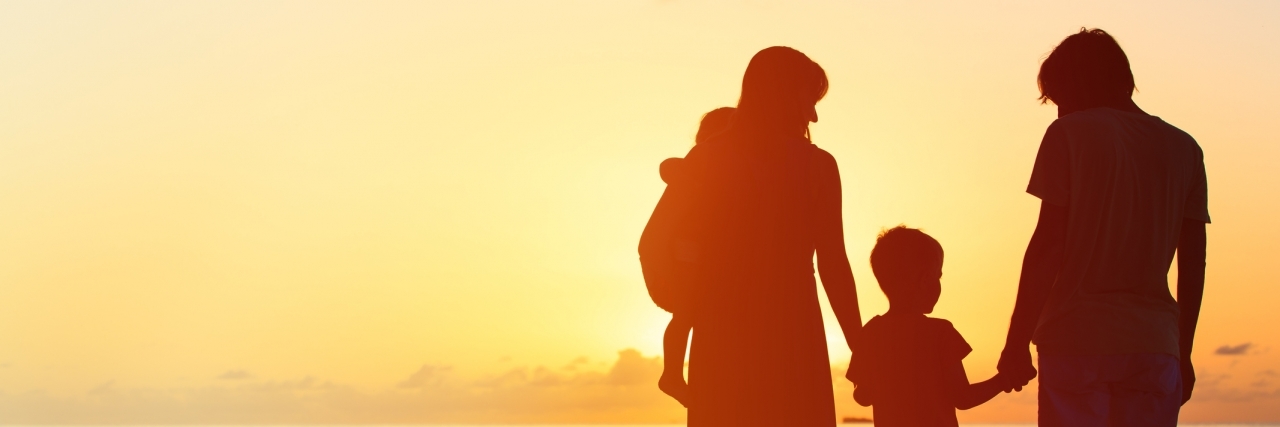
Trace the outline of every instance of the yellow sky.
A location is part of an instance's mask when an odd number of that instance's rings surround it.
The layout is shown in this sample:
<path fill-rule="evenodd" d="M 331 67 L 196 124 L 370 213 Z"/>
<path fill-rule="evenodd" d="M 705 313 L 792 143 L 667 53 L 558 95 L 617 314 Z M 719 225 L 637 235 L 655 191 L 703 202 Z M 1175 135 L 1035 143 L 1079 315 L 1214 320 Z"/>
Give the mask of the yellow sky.
<path fill-rule="evenodd" d="M 1280 334 L 1272 265 L 1280 255 L 1280 173 L 1276 99 L 1280 99 L 1280 2 L 984 2 L 878 5 L 865 2 L 673 1 L 618 2 L 7 2 L 0 5 L 0 422 L 566 422 L 663 422 L 681 419 L 680 409 L 653 388 L 665 315 L 646 298 L 634 247 L 662 187 L 656 164 L 688 150 L 700 113 L 735 102 L 742 72 L 754 51 L 776 44 L 800 48 L 827 70 L 832 85 L 813 128 L 815 143 L 834 154 L 843 172 L 847 239 L 866 318 L 887 308 L 865 261 L 879 229 L 903 222 L 934 234 L 947 250 L 943 295 L 934 315 L 952 320 L 976 350 L 965 362 L 973 379 L 992 374 L 1012 304 L 1020 260 L 1034 223 L 1037 200 L 1023 192 L 1041 134 L 1056 112 L 1036 102 L 1035 74 L 1043 54 L 1082 25 L 1113 32 L 1131 57 L 1142 107 L 1194 135 L 1205 151 L 1210 185 L 1209 271 L 1197 353 L 1202 383 L 1183 420 L 1280 420 Z M 1034 413 L 1034 393 L 1022 393 L 961 414 L 968 421 L 1030 420 Z M 829 329 L 834 365 L 847 356 L 837 330 Z M 841 395 L 840 415 L 870 414 Z M 1216 355 L 1216 348 L 1248 343 L 1243 355 Z"/>

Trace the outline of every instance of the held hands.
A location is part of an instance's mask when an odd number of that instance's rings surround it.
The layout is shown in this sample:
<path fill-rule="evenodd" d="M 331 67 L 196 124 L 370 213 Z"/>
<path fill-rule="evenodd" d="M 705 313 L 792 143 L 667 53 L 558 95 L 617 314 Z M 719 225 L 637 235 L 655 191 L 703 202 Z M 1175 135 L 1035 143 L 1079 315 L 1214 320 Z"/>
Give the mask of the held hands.
<path fill-rule="evenodd" d="M 993 378 L 993 381 L 997 384 L 997 388 L 1005 393 L 1010 393 L 1014 391 L 1020 391 L 1021 386 L 1019 386 L 1006 375 L 998 372 Z"/>
<path fill-rule="evenodd" d="M 1032 363 L 1030 351 L 1028 347 L 1024 347 L 1021 349 L 1013 349 L 1006 347 L 1002 353 L 997 368 L 999 373 L 998 376 L 1001 377 L 1010 390 L 1019 391 L 1037 376 L 1037 372 Z"/>

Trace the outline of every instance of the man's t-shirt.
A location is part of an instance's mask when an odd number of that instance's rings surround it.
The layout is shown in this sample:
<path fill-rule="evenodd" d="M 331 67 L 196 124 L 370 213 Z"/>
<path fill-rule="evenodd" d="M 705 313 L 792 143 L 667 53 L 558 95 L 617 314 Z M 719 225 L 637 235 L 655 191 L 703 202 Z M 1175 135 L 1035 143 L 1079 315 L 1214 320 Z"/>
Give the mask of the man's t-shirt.
<path fill-rule="evenodd" d="M 1202 150 L 1191 136 L 1154 116 L 1105 108 L 1097 108 L 1064 115 L 1049 126 L 1039 150 L 1027 191 L 1047 203 L 1068 208 L 1068 218 L 1063 265 L 1040 318 L 1034 340 L 1040 352 L 1086 354 L 1165 353 L 1178 356 L 1178 305 L 1169 292 L 1167 277 L 1184 219 L 1209 222 L 1205 171 Z"/>
<path fill-rule="evenodd" d="M 876 426 L 958 426 L 954 403 L 947 398 L 946 367 L 960 362 L 972 349 L 949 321 L 918 315 L 884 315 L 871 318 L 860 333 L 856 357 L 851 363 L 849 377 L 860 388 L 866 387 L 872 396 L 873 418 Z"/>

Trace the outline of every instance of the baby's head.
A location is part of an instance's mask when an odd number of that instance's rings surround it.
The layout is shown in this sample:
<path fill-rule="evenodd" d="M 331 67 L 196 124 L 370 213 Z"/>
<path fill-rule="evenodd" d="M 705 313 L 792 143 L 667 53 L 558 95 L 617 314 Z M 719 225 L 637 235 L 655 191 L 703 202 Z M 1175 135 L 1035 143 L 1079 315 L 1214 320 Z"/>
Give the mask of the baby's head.
<path fill-rule="evenodd" d="M 704 114 L 695 138 L 695 144 L 706 143 L 729 128 L 736 108 L 732 107 L 721 107 Z M 660 175 L 664 182 L 670 184 L 682 180 L 684 175 L 683 158 L 669 158 L 662 162 L 659 169 Z"/>
<path fill-rule="evenodd" d="M 882 290 L 890 301 L 891 311 L 926 314 L 931 313 L 940 296 L 943 259 L 943 249 L 935 239 L 917 229 L 908 228 L 901 225 L 880 233 L 870 259 L 873 272 Z"/>
<path fill-rule="evenodd" d="M 732 107 L 720 107 L 705 114 L 700 122 L 700 126 L 695 137 L 695 142 L 699 144 L 709 141 L 713 137 L 728 129 L 736 108 Z"/>

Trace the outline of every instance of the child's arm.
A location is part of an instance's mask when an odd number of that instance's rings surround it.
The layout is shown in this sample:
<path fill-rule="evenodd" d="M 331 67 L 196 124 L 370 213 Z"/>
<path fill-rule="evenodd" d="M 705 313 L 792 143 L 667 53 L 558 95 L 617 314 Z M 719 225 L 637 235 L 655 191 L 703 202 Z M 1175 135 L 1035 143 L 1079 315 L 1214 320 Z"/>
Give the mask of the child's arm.
<path fill-rule="evenodd" d="M 1001 392 L 1011 390 L 1004 377 L 998 374 L 985 381 L 973 384 L 969 383 L 962 361 L 957 359 L 947 369 L 948 373 L 949 395 L 956 409 L 965 410 L 975 407 L 987 402 Z"/>

